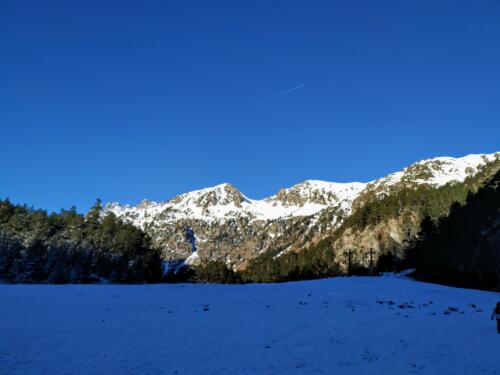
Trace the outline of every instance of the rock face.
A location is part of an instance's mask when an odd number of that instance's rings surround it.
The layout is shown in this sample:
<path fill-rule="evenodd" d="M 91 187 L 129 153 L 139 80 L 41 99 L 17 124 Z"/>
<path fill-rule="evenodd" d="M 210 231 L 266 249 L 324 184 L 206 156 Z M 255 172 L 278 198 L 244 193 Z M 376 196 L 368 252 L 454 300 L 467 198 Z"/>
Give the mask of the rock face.
<path fill-rule="evenodd" d="M 112 212 L 123 220 L 132 223 L 149 233 L 167 261 L 185 259 L 192 264 L 203 264 L 211 260 L 219 260 L 236 269 L 244 269 L 250 261 L 266 251 L 285 252 L 299 250 L 336 230 L 346 218 L 369 201 L 393 194 L 403 188 L 413 188 L 424 185 L 434 188 L 463 181 L 469 176 L 473 176 L 492 163 L 500 164 L 500 153 L 485 155 L 471 155 L 461 158 L 444 157 L 420 161 L 404 169 L 377 180 L 366 183 L 337 183 L 309 180 L 287 189 L 282 189 L 275 195 L 262 200 L 249 199 L 231 184 L 225 184 L 180 195 L 168 201 L 159 203 L 144 201 L 134 207 L 112 203 L 106 205 L 105 212 Z M 340 247 L 359 249 L 373 248 L 378 252 L 390 249 L 396 251 L 418 230 L 418 218 L 410 215 L 362 230 L 345 230 L 336 245 Z"/>
<path fill-rule="evenodd" d="M 372 262 L 376 262 L 380 254 L 390 253 L 399 259 L 403 258 L 405 248 L 411 239 L 415 238 L 418 233 L 421 219 L 417 213 L 408 213 L 397 218 L 392 218 L 372 226 L 367 226 L 359 230 L 348 228 L 341 234 L 332 247 L 336 249 L 347 249 L 351 250 L 351 257 L 353 263 L 366 267 L 370 267 L 370 256 Z M 339 251 L 334 254 L 337 263 L 347 272 L 347 262 L 343 251 Z"/>

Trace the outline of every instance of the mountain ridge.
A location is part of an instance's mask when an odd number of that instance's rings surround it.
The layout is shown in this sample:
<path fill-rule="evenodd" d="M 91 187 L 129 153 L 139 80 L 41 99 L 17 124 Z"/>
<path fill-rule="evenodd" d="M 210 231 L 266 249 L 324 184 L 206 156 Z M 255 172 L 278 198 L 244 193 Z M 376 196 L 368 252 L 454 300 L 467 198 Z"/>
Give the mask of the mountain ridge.
<path fill-rule="evenodd" d="M 461 183 L 468 177 L 476 175 L 487 164 L 500 162 L 500 152 L 489 154 L 471 154 L 460 158 L 442 157 L 420 160 L 396 172 L 369 182 L 338 183 L 319 180 L 308 180 L 279 191 L 274 195 L 258 200 L 249 198 L 231 184 L 227 183 L 178 195 L 171 199 L 160 203 L 145 201 L 136 206 L 122 205 L 115 203 L 106 204 L 103 214 L 110 212 L 122 220 L 141 228 L 149 234 L 166 260 L 185 259 L 191 256 L 192 243 L 186 240 L 186 229 L 192 231 L 199 253 L 194 257 L 199 264 L 212 260 L 219 260 L 232 267 L 245 267 L 251 259 L 270 249 L 281 249 L 280 254 L 289 250 L 303 248 L 313 239 L 318 239 L 336 228 L 366 201 L 383 198 L 406 188 L 415 189 L 419 186 L 427 186 L 433 189 L 455 183 Z"/>
<path fill-rule="evenodd" d="M 224 182 L 213 186 L 197 189 L 179 194 L 167 200 L 158 202 L 144 199 L 136 205 L 124 204 L 123 205 L 116 202 L 109 202 L 108 205 L 131 208 L 143 206 L 145 201 L 150 205 L 155 206 L 175 201 L 183 197 L 198 193 L 206 193 L 227 188 L 232 189 L 241 195 L 243 199 L 250 202 L 277 201 L 281 192 L 288 191 L 299 188 L 305 185 L 312 185 L 326 190 L 328 186 L 332 187 L 337 186 L 340 191 L 342 187 L 348 187 L 352 185 L 367 186 L 371 184 L 375 184 L 385 180 L 392 183 L 397 183 L 400 179 L 403 172 L 407 170 L 420 165 L 424 165 L 431 162 L 435 168 L 444 163 L 458 163 L 464 170 L 454 170 L 459 173 L 447 175 L 452 178 L 434 181 L 435 184 L 440 185 L 450 182 L 454 180 L 461 181 L 467 177 L 467 168 L 474 168 L 483 163 L 491 160 L 500 155 L 500 151 L 492 153 L 486 154 L 471 154 L 461 157 L 453 157 L 443 156 L 419 160 L 413 163 L 399 171 L 393 172 L 383 177 L 373 180 L 365 182 L 356 181 L 350 182 L 338 182 L 315 179 L 308 179 L 286 188 L 281 188 L 276 194 L 259 199 L 250 198 L 234 185 L 228 182 Z M 429 181 L 424 181 L 421 183 L 429 183 Z"/>

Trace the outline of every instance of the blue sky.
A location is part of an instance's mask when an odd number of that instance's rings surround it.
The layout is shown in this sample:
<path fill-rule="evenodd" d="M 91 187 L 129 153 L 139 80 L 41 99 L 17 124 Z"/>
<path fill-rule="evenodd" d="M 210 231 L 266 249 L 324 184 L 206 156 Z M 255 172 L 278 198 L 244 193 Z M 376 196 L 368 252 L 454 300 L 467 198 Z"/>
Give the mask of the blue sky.
<path fill-rule="evenodd" d="M 230 181 L 251 198 L 260 198 L 306 179 L 337 181 L 367 181 L 399 169 L 416 160 L 436 156 L 499 151 L 500 146 L 500 0 L 347 1 L 92 1 L 6 1 L 0 2 L 0 157 L 3 165 L 0 175 L 0 197 L 52 210 L 74 205 L 83 212 L 98 198 L 134 204 L 145 198 L 162 201 L 182 192 Z M 299 87 L 283 96 L 278 94 Z"/>

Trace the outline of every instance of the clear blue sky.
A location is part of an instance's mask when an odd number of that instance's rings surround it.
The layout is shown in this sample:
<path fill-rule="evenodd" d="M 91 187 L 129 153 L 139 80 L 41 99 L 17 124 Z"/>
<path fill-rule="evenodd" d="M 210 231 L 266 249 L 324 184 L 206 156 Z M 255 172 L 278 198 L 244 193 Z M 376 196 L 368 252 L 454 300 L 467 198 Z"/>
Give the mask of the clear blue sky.
<path fill-rule="evenodd" d="M 24 1 L 6 0 L 0 2 L 0 197 L 52 210 L 75 204 L 80 211 L 86 210 L 96 199 L 135 204 L 143 198 L 162 200 L 190 190 L 229 181 L 252 198 L 260 198 L 306 179 L 322 179 L 332 181 L 365 181 L 377 178 L 422 158 L 445 155 L 460 156 L 470 153 L 493 152 L 500 148 L 500 0 L 330 1 L 94 1 Z"/>

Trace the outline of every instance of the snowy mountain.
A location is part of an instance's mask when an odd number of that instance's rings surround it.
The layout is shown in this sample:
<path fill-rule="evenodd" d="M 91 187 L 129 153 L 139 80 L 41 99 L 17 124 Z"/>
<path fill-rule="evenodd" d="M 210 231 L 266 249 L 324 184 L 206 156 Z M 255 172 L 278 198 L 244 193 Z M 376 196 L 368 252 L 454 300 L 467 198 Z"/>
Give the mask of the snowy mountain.
<path fill-rule="evenodd" d="M 164 259 L 171 260 L 188 259 L 191 264 L 202 264 L 211 260 L 219 260 L 236 269 L 245 268 L 249 261 L 269 250 L 284 252 L 300 249 L 330 233 L 357 209 L 369 201 L 393 194 L 401 189 L 422 186 L 437 188 L 448 184 L 461 183 L 468 177 L 475 176 L 486 168 L 500 164 L 500 153 L 471 155 L 460 158 L 440 157 L 417 162 L 399 171 L 371 182 L 337 183 L 313 180 L 309 180 L 286 189 L 281 189 L 276 195 L 260 200 L 250 199 L 233 186 L 227 183 L 208 188 L 185 193 L 167 201 L 158 203 L 145 200 L 136 206 L 122 205 L 115 203 L 106 204 L 105 212 L 112 212 L 123 220 L 141 228 L 151 235 L 155 244 L 162 252 Z M 186 234 L 188 230 L 194 234 L 191 241 Z"/>
<path fill-rule="evenodd" d="M 500 154 L 499 152 L 491 154 L 473 154 L 460 158 L 444 157 L 440 157 L 419 161 L 409 166 L 398 172 L 392 173 L 387 176 L 367 184 L 367 190 L 374 190 L 387 192 L 390 191 L 391 187 L 399 185 L 412 186 L 424 184 L 436 187 L 443 186 L 449 183 L 458 182 L 462 182 L 468 177 L 473 176 L 477 173 L 487 164 L 499 160 Z"/>
<path fill-rule="evenodd" d="M 348 212 L 355 197 L 367 186 L 363 183 L 333 183 L 310 180 L 286 189 L 282 189 L 275 195 L 262 200 L 254 200 L 245 196 L 233 186 L 227 183 L 183 194 L 165 202 L 160 203 L 145 201 L 134 207 L 112 203 L 106 208 L 120 217 L 126 218 L 138 226 L 145 228 L 161 216 L 163 222 L 173 222 L 184 219 L 190 219 L 203 220 L 209 222 L 247 217 L 252 220 L 273 220 L 281 218 L 314 215 L 326 207 L 337 206 L 341 207 Z"/>

